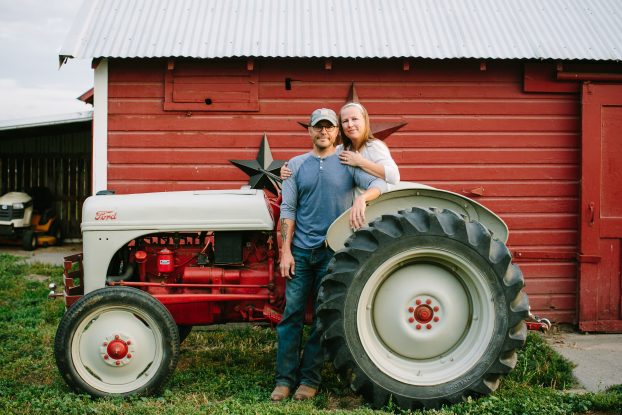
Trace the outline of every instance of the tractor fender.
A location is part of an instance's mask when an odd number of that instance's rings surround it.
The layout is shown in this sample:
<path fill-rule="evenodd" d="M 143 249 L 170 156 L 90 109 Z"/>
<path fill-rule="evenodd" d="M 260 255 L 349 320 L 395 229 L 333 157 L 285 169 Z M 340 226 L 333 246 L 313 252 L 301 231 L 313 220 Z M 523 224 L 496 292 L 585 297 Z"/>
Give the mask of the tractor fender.
<path fill-rule="evenodd" d="M 368 223 L 369 223 L 385 214 L 393 214 L 403 210 L 407 210 L 413 207 L 441 209 L 447 209 L 465 217 L 469 221 L 478 221 L 492 233 L 493 237 L 506 243 L 508 238 L 508 227 L 502 219 L 487 208 L 475 201 L 460 194 L 413 182 L 402 182 L 368 204 L 365 215 Z M 349 225 L 349 218 L 350 208 L 331 224 L 327 233 L 327 241 L 330 247 L 335 251 L 342 249 L 346 240 L 351 236 L 353 232 Z"/>

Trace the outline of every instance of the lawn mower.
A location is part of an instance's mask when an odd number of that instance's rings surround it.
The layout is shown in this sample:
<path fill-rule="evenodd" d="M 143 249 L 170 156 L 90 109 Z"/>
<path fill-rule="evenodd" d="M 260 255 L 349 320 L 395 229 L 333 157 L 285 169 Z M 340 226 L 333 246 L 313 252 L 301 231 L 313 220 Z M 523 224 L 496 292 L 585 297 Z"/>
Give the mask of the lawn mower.
<path fill-rule="evenodd" d="M 35 250 L 38 246 L 61 245 L 63 238 L 62 224 L 54 208 L 54 199 L 50 189 L 43 187 L 35 187 L 26 192 L 9 192 L 0 197 L 0 243 L 20 243 L 24 250 Z"/>

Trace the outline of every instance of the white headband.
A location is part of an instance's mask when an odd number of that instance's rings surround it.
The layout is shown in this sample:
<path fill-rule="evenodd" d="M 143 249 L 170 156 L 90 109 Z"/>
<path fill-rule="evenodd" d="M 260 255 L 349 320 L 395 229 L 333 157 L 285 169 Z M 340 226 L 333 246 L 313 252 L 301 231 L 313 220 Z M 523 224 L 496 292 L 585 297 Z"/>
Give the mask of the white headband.
<path fill-rule="evenodd" d="M 343 109 L 350 106 L 354 106 L 358 107 L 364 114 L 366 112 L 365 108 L 359 103 L 357 102 L 353 102 L 353 101 L 345 104 L 342 108 Z"/>

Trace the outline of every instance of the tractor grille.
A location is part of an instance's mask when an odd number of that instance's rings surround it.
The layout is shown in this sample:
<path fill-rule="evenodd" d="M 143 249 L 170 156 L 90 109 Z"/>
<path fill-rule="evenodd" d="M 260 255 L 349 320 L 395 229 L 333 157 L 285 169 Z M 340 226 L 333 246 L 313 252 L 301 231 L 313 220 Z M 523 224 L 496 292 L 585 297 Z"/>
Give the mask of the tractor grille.
<path fill-rule="evenodd" d="M 1 205 L 0 208 L 0 220 L 5 220 L 22 219 L 24 216 L 24 214 L 25 208 L 15 209 L 10 205 Z"/>

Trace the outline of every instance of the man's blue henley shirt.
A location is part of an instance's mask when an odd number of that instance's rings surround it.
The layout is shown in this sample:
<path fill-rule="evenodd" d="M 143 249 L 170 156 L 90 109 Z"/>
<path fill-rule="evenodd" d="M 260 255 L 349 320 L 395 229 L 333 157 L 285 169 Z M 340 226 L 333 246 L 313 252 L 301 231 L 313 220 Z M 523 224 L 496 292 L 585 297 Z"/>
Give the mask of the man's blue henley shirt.
<path fill-rule="evenodd" d="M 292 176 L 283 181 L 282 192 L 281 219 L 293 219 L 295 223 L 295 229 L 293 239 L 293 245 L 300 248 L 311 249 L 321 246 L 324 242 L 327 231 L 332 222 L 346 210 L 352 206 L 354 195 L 353 189 L 357 186 L 363 189 L 374 188 L 379 189 L 381 193 L 387 190 L 386 182 L 361 170 L 341 163 L 337 152 L 322 158 L 311 152 L 294 157 L 288 162 L 288 166 L 292 171 Z"/>

